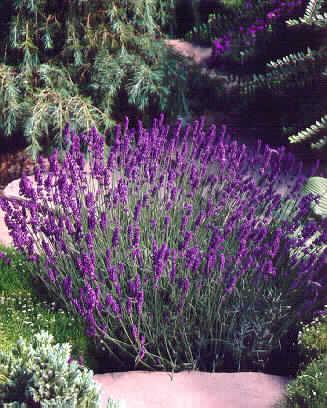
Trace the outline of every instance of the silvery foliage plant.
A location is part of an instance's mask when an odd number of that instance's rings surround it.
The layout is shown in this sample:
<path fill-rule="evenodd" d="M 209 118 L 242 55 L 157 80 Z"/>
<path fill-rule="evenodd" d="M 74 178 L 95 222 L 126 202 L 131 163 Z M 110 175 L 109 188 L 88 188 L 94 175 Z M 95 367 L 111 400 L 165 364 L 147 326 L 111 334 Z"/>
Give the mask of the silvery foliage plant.
<path fill-rule="evenodd" d="M 0 401 L 3 407 L 10 408 L 23 408 L 27 407 L 44 408 L 98 408 L 99 401 L 98 388 L 93 379 L 93 372 L 71 360 L 71 345 L 67 343 L 61 344 L 54 344 L 53 336 L 44 331 L 42 331 L 34 336 L 30 344 L 22 338 L 18 341 L 16 347 L 8 354 L 0 352 Z"/>

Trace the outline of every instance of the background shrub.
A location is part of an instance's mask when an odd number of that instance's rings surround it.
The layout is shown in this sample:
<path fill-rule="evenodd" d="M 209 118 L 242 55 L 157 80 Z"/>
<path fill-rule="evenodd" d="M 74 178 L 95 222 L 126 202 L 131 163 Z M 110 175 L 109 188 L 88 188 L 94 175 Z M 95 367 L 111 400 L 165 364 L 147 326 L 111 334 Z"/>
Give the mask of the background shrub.
<path fill-rule="evenodd" d="M 226 40 L 222 37 L 213 44 L 219 47 L 214 53 L 218 67 L 224 64 L 224 54 L 238 57 L 240 61 L 239 66 L 233 70 L 238 76 L 239 87 L 236 86 L 235 98 L 242 96 L 244 101 L 239 105 L 241 123 L 249 125 L 249 112 L 256 112 L 254 127 L 258 126 L 258 120 L 267 122 L 265 126 L 275 133 L 270 136 L 271 140 L 275 139 L 277 144 L 282 143 L 283 137 L 288 136 L 291 143 L 303 143 L 315 150 L 325 149 L 327 141 L 325 136 L 326 130 L 326 96 L 326 48 L 324 44 L 324 28 L 327 24 L 326 1 L 307 1 L 305 11 L 303 2 L 276 2 L 272 5 L 262 9 L 263 14 L 258 18 L 258 14 L 250 25 L 240 27 L 245 36 L 239 43 L 239 47 L 232 46 L 238 38 L 235 26 Z M 288 108 L 290 100 L 294 109 L 291 112 Z M 266 112 L 270 112 L 268 117 L 263 116 Z"/>
<path fill-rule="evenodd" d="M 169 26 L 174 2 L 164 2 L 156 0 L 118 1 L 83 1 L 77 0 L 61 3 L 50 1 L 21 0 L 1 2 L 0 14 L 7 17 L 0 20 L 1 35 L 0 46 L 0 136 L 17 136 L 23 133 L 31 153 L 35 154 L 50 144 L 62 147 L 62 132 L 66 122 L 71 121 L 78 130 L 83 131 L 95 125 L 103 131 L 114 124 L 113 119 L 119 119 L 121 110 L 133 116 L 138 112 L 146 121 L 148 115 L 170 107 L 173 116 L 184 113 L 187 106 L 185 83 L 185 67 L 181 59 L 171 53 L 160 40 L 161 27 Z"/>
<path fill-rule="evenodd" d="M 291 146 L 294 151 L 308 157 L 309 146 L 312 150 L 311 154 L 324 156 L 319 151 L 326 148 L 326 57 L 326 49 L 324 39 L 324 30 L 327 24 L 326 1 L 299 1 L 290 2 L 274 1 L 245 1 L 240 6 L 216 9 L 184 36 L 187 39 L 200 45 L 213 46 L 212 60 L 207 64 L 217 72 L 209 71 L 208 75 L 216 80 L 210 82 L 211 94 L 216 87 L 216 94 L 213 99 L 216 110 L 228 113 L 230 122 L 242 133 L 238 136 L 248 139 L 254 136 L 261 137 L 264 133 L 270 144 L 277 145 L 284 144 L 285 136 L 289 136 L 289 142 L 293 144 L 303 144 L 303 146 Z M 225 83 L 221 81 L 222 72 L 226 74 Z M 290 101 L 294 109 L 289 111 Z M 243 129 L 247 129 L 246 136 Z"/>

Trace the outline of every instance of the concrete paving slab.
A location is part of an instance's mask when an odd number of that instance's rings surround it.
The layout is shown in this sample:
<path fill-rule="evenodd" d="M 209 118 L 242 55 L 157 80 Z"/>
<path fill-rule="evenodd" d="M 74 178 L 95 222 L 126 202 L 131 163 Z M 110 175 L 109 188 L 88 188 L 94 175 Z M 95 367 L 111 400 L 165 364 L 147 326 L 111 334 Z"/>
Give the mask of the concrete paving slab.
<path fill-rule="evenodd" d="M 149 372 L 135 371 L 137 372 L 112 373 L 96 375 L 94 380 L 101 385 L 101 408 L 106 408 L 106 402 L 109 397 L 121 401 L 126 408 L 272 408 L 283 398 L 287 378 L 267 374 L 250 372 L 236 373 L 209 373 L 193 371 L 182 372 L 173 375 L 163 372 Z"/>
<path fill-rule="evenodd" d="M 12 240 L 10 236 L 6 225 L 4 219 L 4 213 L 0 208 L 0 244 L 1 244 L 8 247 L 12 246 Z"/>

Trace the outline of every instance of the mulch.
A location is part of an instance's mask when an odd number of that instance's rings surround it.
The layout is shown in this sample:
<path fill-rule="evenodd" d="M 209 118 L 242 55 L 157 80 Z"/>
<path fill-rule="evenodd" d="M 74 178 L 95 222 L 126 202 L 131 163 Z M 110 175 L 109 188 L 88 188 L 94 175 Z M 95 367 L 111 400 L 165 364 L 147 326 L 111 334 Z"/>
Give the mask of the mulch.
<path fill-rule="evenodd" d="M 18 151 L 14 153 L 0 154 L 0 196 L 4 188 L 12 181 L 18 178 L 20 178 L 23 173 L 29 175 L 33 174 L 34 162 L 30 156 L 23 150 Z"/>

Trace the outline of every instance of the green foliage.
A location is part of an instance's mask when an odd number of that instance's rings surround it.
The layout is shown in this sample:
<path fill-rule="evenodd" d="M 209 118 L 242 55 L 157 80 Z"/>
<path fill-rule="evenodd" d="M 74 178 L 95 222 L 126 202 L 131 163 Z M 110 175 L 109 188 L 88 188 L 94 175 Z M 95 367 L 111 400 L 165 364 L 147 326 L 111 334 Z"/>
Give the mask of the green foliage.
<path fill-rule="evenodd" d="M 261 74 L 253 74 L 252 79 L 240 80 L 241 93 L 244 95 L 248 95 L 254 93 L 259 88 L 265 87 L 278 92 L 283 88 L 293 88 L 303 86 L 308 83 L 312 82 L 313 78 L 311 74 L 315 72 L 318 62 L 325 57 L 325 53 L 320 54 L 308 48 L 306 52 L 300 52 L 292 53 L 280 59 L 267 63 L 267 68 L 268 72 Z"/>
<path fill-rule="evenodd" d="M 170 102 L 170 110 L 178 112 L 182 106 L 182 111 L 187 111 L 186 101 L 187 87 L 187 76 L 185 66 L 183 59 L 175 55 L 160 42 L 155 42 L 150 45 L 151 38 L 143 37 L 139 39 L 135 39 L 135 44 L 142 55 L 134 54 L 128 49 L 121 50 L 114 56 L 107 50 L 103 50 L 98 53 L 95 61 L 95 65 L 92 75 L 92 88 L 94 92 L 95 98 L 99 98 L 99 104 L 102 110 L 109 116 L 112 112 L 112 107 L 119 94 L 123 83 L 126 91 L 128 104 L 137 106 L 140 111 L 144 112 L 149 106 L 156 107 L 160 110 L 164 110 Z M 170 98 L 174 94 L 174 99 Z"/>
<path fill-rule="evenodd" d="M 52 136 L 52 143 L 61 148 L 63 143 L 62 136 L 64 127 L 67 122 L 71 120 L 80 131 L 96 126 L 105 128 L 112 123 L 104 113 L 92 104 L 92 99 L 84 97 L 77 94 L 67 94 L 67 90 L 63 88 L 58 90 L 49 87 L 41 89 L 33 95 L 36 99 L 30 115 L 25 124 L 25 134 L 29 142 L 29 150 L 33 155 L 37 151 L 41 151 L 40 141 L 43 136 Z"/>
<path fill-rule="evenodd" d="M 327 179 L 322 177 L 311 177 L 308 181 L 304 188 L 304 193 L 307 194 L 311 193 L 319 196 L 318 202 L 314 204 L 313 208 L 313 212 L 317 215 L 323 218 L 327 218 Z"/>
<path fill-rule="evenodd" d="M 77 359 L 81 357 L 85 362 L 89 366 L 95 367 L 95 362 L 90 353 L 91 345 L 89 340 L 85 335 L 85 331 L 81 322 L 75 319 L 61 309 L 58 309 L 54 303 L 50 304 L 44 301 L 37 301 L 28 293 L 18 291 L 10 296 L 0 292 L 0 351 L 7 352 L 11 350 L 19 338 L 23 336 L 26 341 L 30 341 L 37 332 L 41 330 L 46 330 L 51 333 L 58 342 L 70 342 L 72 345 L 73 358 Z"/>
<path fill-rule="evenodd" d="M 0 351 L 8 351 L 12 349 L 19 338 L 23 336 L 26 341 L 30 341 L 37 332 L 41 330 L 46 330 L 52 334 L 57 342 L 68 342 L 72 344 L 72 354 L 75 359 L 82 358 L 87 366 L 95 368 L 97 363 L 94 357 L 95 350 L 93 345 L 90 340 L 85 334 L 84 326 L 79 319 L 75 319 L 61 309 L 54 303 L 40 298 L 40 291 L 36 288 L 40 285 L 32 279 L 32 269 L 34 266 L 30 263 L 21 255 L 17 251 L 6 249 L 4 251 L 11 260 L 11 264 L 7 265 L 0 260 Z"/>
<path fill-rule="evenodd" d="M 302 349 L 311 361 L 309 365 L 303 369 L 296 379 L 289 384 L 287 388 L 287 398 L 285 406 L 291 408 L 323 408 L 327 406 L 327 315 L 324 314 L 314 320 L 310 323 L 303 326 L 298 338 L 298 342 Z"/>
<path fill-rule="evenodd" d="M 33 296 L 37 296 L 37 292 L 35 288 L 33 279 L 32 278 L 31 270 L 34 266 L 29 262 L 28 262 L 24 256 L 17 251 L 12 249 L 5 248 L 0 245 L 0 251 L 6 254 L 9 259 L 12 262 L 8 265 L 0 259 L 0 293 L 5 293 L 9 296 L 18 292 L 27 294 L 32 294 Z"/>
<path fill-rule="evenodd" d="M 291 19 L 286 22 L 289 26 L 299 30 L 298 34 L 304 33 L 305 41 L 314 43 L 314 49 L 308 45 L 306 51 L 302 49 L 293 51 L 283 57 L 267 63 L 265 72 L 250 75 L 250 78 L 239 78 L 239 83 L 241 95 L 246 96 L 257 95 L 257 91 L 263 89 L 281 97 L 291 98 L 293 93 L 298 100 L 301 94 L 296 92 L 296 89 L 303 93 L 302 104 L 307 103 L 308 97 L 311 94 L 313 98 L 312 104 L 319 107 L 311 110 L 305 109 L 305 114 L 299 114 L 296 133 L 292 135 L 288 134 L 290 143 L 296 143 L 309 142 L 311 148 L 315 150 L 323 149 L 326 145 L 327 141 L 326 130 L 326 116 L 324 110 L 324 104 L 315 102 L 324 88 L 326 72 L 327 50 L 322 39 L 318 37 L 317 33 L 325 28 L 326 20 L 326 16 L 323 12 L 326 8 L 326 0 L 310 0 L 306 8 L 303 18 L 297 19 Z M 285 130 L 289 127 L 285 125 Z"/>
<path fill-rule="evenodd" d="M 235 8 L 239 8 L 243 5 L 244 1 L 245 0 L 222 0 L 222 2 L 226 7 Z"/>
<path fill-rule="evenodd" d="M 145 119 L 149 112 L 158 112 L 170 106 L 174 116 L 186 110 L 186 77 L 182 62 L 167 50 L 160 39 L 162 27 L 171 25 L 175 1 L 162 2 L 158 0 L 84 1 L 55 2 L 48 0 L 11 0 L 9 5 L 0 5 L 0 15 L 5 9 L 10 10 L 9 22 L 0 41 L 0 50 L 4 54 L 0 58 L 0 136 L 25 133 L 31 153 L 35 156 L 45 145 L 53 144 L 61 148 L 63 127 L 68 120 L 79 130 L 87 130 L 95 125 L 102 131 L 112 127 L 114 119 L 121 119 L 121 110 L 125 114 L 131 111 Z"/>
<path fill-rule="evenodd" d="M 198 43 L 203 45 L 207 45 L 211 44 L 212 40 L 216 37 L 227 31 L 233 27 L 233 23 L 235 23 L 235 18 L 231 18 L 231 13 L 221 13 L 223 14 L 216 13 L 212 13 L 208 15 L 208 19 L 206 22 L 202 22 L 194 26 L 189 32 L 185 34 L 185 39 L 189 41 Z"/>
<path fill-rule="evenodd" d="M 305 369 L 300 374 L 295 380 L 288 385 L 287 390 L 287 401 L 286 406 L 289 408 L 325 408 L 327 405 L 327 353 L 322 358 L 315 360 Z"/>
<path fill-rule="evenodd" d="M 11 135 L 16 127 L 17 121 L 19 117 L 19 104 L 18 97 L 19 91 L 18 80 L 15 75 L 14 69 L 8 66 L 1 64 L 0 69 L 0 129 L 3 130 L 6 134 Z"/>
<path fill-rule="evenodd" d="M 310 145 L 312 149 L 322 149 L 327 143 L 327 138 L 326 134 L 327 130 L 327 114 L 323 116 L 313 124 L 304 130 L 300 131 L 296 134 L 289 137 L 290 143 L 300 143 L 309 140 L 315 139 L 315 141 L 312 141 Z"/>
<path fill-rule="evenodd" d="M 301 24 L 312 25 L 316 25 L 320 27 L 325 27 L 327 24 L 327 12 L 321 12 L 325 4 L 325 0 L 309 0 L 309 1 L 305 10 L 304 16 L 297 19 L 289 19 L 286 23 L 290 26 Z"/>
<path fill-rule="evenodd" d="M 271 8 L 271 2 L 268 0 L 254 0 L 249 4 L 243 0 L 224 0 L 216 4 L 216 10 L 209 13 L 203 21 L 203 18 L 189 31 L 184 36 L 186 40 L 204 45 L 211 45 L 214 39 L 229 32 L 238 31 L 240 26 L 246 27 L 252 24 L 256 19 L 264 16 L 265 12 Z"/>
<path fill-rule="evenodd" d="M 325 314 L 314 319 L 311 323 L 304 325 L 299 333 L 298 342 L 305 351 L 315 355 L 320 355 L 327 354 L 327 315 Z"/>
<path fill-rule="evenodd" d="M 0 399 L 6 408 L 19 407 L 23 408 L 30 406 L 45 408 L 56 407 L 69 408 L 97 408 L 99 400 L 97 387 L 93 380 L 93 372 L 80 366 L 74 361 L 70 362 L 71 348 L 70 343 L 54 344 L 53 336 L 42 330 L 32 338 L 31 344 L 21 338 L 10 354 L 0 353 L 0 371 L 2 378 L 0 385 Z"/>

